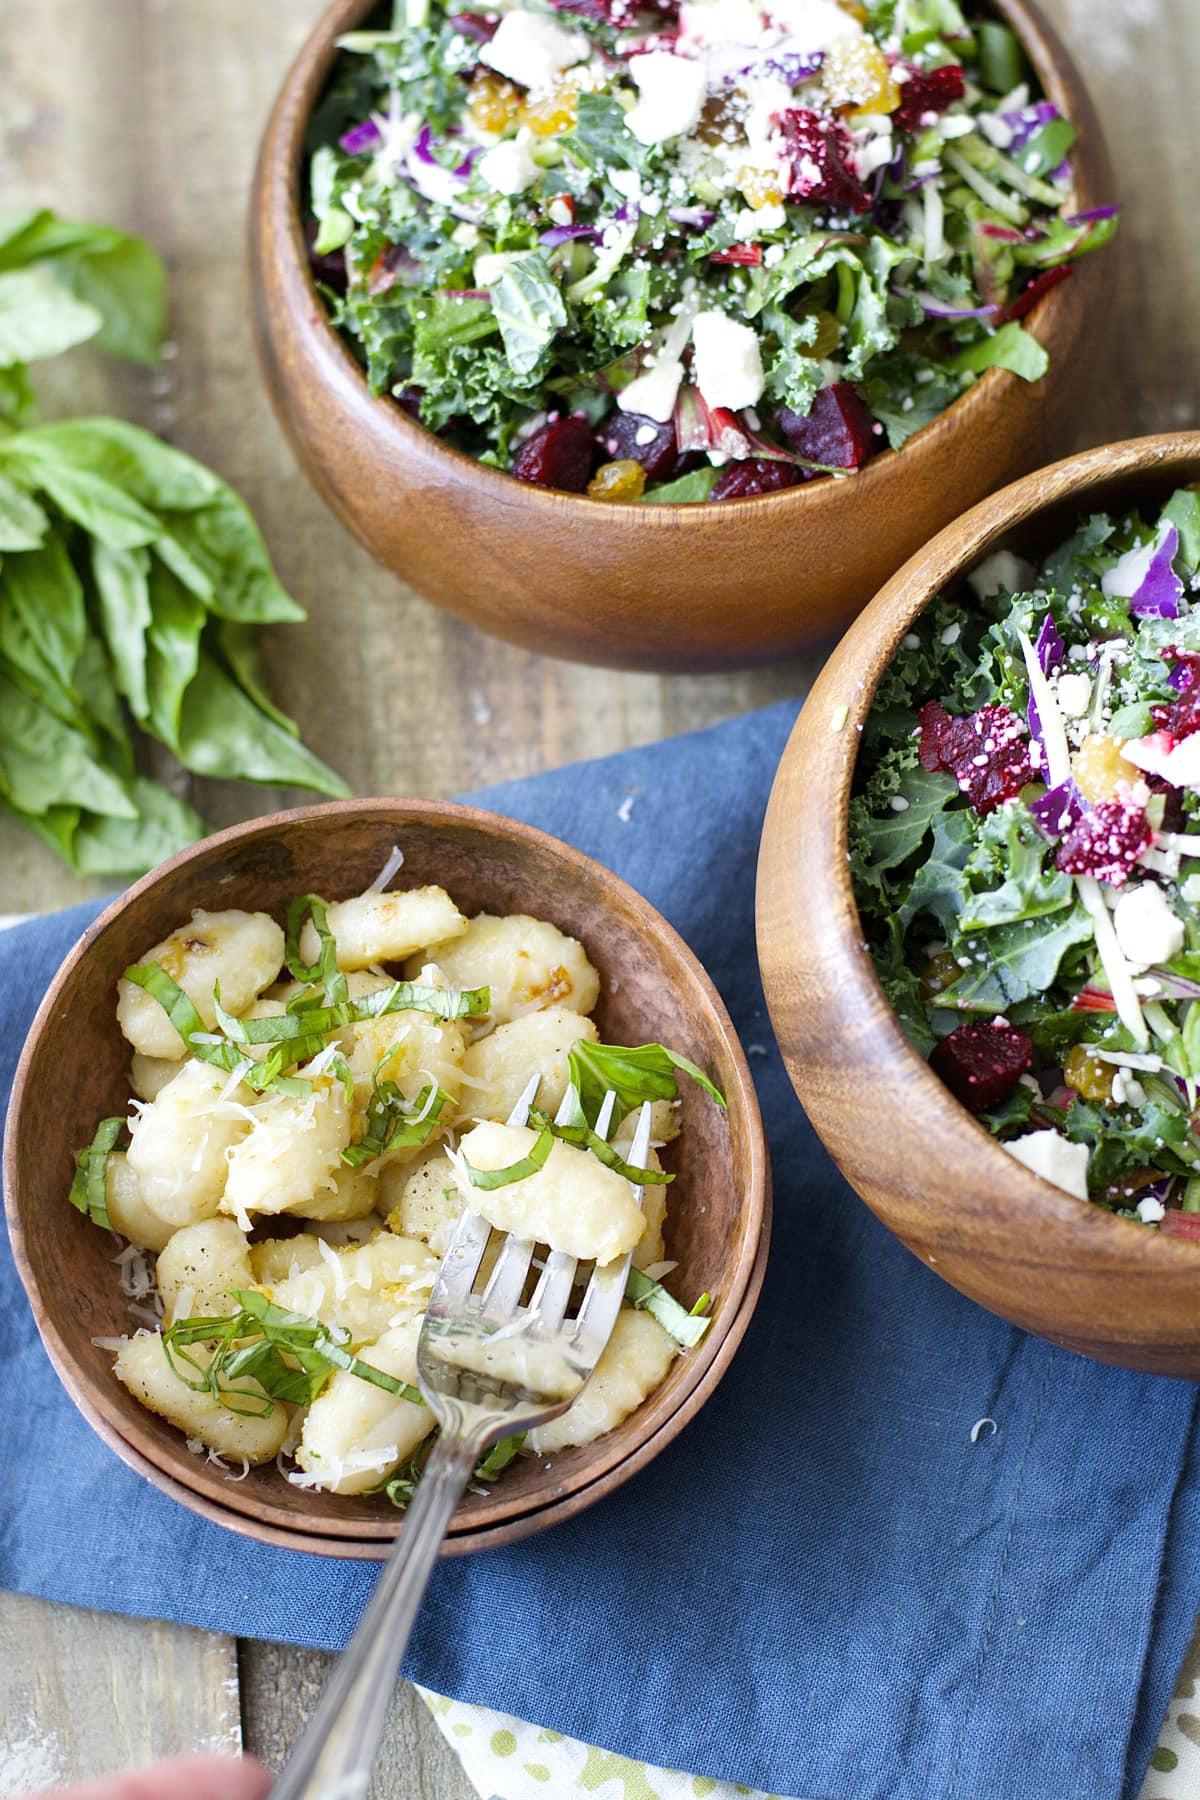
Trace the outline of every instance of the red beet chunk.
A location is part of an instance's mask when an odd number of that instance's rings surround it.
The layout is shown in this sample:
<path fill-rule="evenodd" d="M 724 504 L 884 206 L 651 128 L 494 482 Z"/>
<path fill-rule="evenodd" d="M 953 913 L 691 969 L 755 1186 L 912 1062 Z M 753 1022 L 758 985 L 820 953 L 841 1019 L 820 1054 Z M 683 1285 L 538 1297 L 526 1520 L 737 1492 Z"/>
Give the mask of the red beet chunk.
<path fill-rule="evenodd" d="M 975 1114 L 998 1105 L 1013 1092 L 1021 1075 L 1029 1068 L 1032 1060 L 1032 1041 L 1013 1026 L 989 1021 L 976 1020 L 962 1024 L 936 1046 L 929 1059 L 930 1065 L 958 1100 Z"/>
<path fill-rule="evenodd" d="M 811 109 L 797 108 L 784 110 L 779 116 L 779 124 L 785 138 L 789 177 L 788 196 L 794 200 L 847 208 L 856 213 L 869 211 L 870 200 L 848 160 L 852 151 L 852 141 L 841 121 L 824 119 Z"/>
<path fill-rule="evenodd" d="M 480 43 L 490 42 L 498 27 L 500 15 L 475 12 L 462 12 L 449 15 L 449 23 L 458 34 Z"/>
<path fill-rule="evenodd" d="M 1200 1244 L 1200 1214 L 1172 1209 L 1168 1209 L 1159 1224 L 1159 1229 L 1162 1234 L 1190 1239 Z"/>
<path fill-rule="evenodd" d="M 763 249 L 760 243 L 740 243 L 721 251 L 712 252 L 708 259 L 710 263 L 721 265 L 744 266 L 761 266 L 763 259 Z"/>
<path fill-rule="evenodd" d="M 745 459 L 728 464 L 717 479 L 710 495 L 710 501 L 741 499 L 785 489 L 796 484 L 800 478 L 799 471 L 790 463 L 769 459 Z"/>
<path fill-rule="evenodd" d="M 314 247 L 320 228 L 315 218 L 308 217 L 304 222 L 304 231 L 310 266 L 316 278 L 336 292 L 345 293 L 347 286 L 347 273 L 343 250 L 319 254 Z"/>
<path fill-rule="evenodd" d="M 806 460 L 839 468 L 856 469 L 864 465 L 881 445 L 881 437 L 874 431 L 874 419 L 850 382 L 841 381 L 819 390 L 807 416 L 787 408 L 781 409 L 778 424 L 794 451 Z"/>
<path fill-rule="evenodd" d="M 1015 796 L 1033 776 L 1029 742 L 1023 722 L 1005 705 L 989 704 L 966 718 L 951 716 L 939 702 L 928 702 L 919 710 L 920 738 L 919 758 L 925 770 L 951 772 L 979 816 L 986 816 L 1004 801 Z"/>
<path fill-rule="evenodd" d="M 906 131 L 917 132 L 948 108 L 951 103 L 964 97 L 965 87 L 962 66 L 949 64 L 935 69 L 921 71 L 910 68 L 901 90 L 903 100 L 891 117 Z"/>
<path fill-rule="evenodd" d="M 617 411 L 601 425 L 598 435 L 606 460 L 634 460 L 644 468 L 647 483 L 662 481 L 673 478 L 678 455 L 677 441 L 673 421 L 661 423 L 642 415 Z M 655 435 L 642 443 L 638 441 L 639 433 L 645 433 L 648 427 Z"/>
<path fill-rule="evenodd" d="M 519 449 L 513 461 L 511 473 L 519 479 L 548 488 L 577 493 L 585 491 L 593 469 L 594 445 L 591 429 L 584 415 L 573 414 L 552 420 L 535 432 Z"/>
<path fill-rule="evenodd" d="M 1134 803 L 1107 801 L 1096 804 L 1075 823 L 1061 841 L 1055 857 L 1055 868 L 1071 875 L 1089 875 L 1114 886 L 1121 886 L 1142 851 L 1150 846 L 1153 838 L 1143 807 Z"/>

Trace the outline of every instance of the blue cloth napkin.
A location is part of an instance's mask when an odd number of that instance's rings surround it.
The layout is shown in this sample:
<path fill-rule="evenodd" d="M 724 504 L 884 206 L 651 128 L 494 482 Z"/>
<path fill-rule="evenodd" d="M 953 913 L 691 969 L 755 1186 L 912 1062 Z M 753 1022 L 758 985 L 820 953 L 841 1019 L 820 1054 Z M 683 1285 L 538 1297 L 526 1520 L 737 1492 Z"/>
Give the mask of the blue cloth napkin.
<path fill-rule="evenodd" d="M 776 1180 L 774 1242 L 762 1303 L 735 1363 L 703 1413 L 652 1466 L 577 1520 L 515 1546 L 440 1566 L 406 1672 L 428 1685 L 648 1761 L 823 1800 L 1113 1800 L 1136 1793 L 1196 1613 L 1200 1477 L 1193 1387 L 1094 1365 L 1013 1330 L 960 1297 L 892 1240 L 840 1179 L 800 1112 L 776 1052 L 756 973 L 753 916 L 756 846 L 770 782 L 796 710 L 787 704 L 690 737 L 492 789 L 484 803 L 553 831 L 617 869 L 675 923 L 717 979 L 749 1051 L 772 1141 Z M 257 1546 L 196 1518 L 127 1471 L 76 1416 L 45 1359 L 7 1256 L 0 1263 L 0 1351 L 6 1386 L 0 1414 L 0 1582 L 54 1599 L 265 1638 L 337 1648 L 347 1641 L 376 1569 Z M 87 906 L 0 934 L 0 1092 L 48 976 L 96 909 Z"/>

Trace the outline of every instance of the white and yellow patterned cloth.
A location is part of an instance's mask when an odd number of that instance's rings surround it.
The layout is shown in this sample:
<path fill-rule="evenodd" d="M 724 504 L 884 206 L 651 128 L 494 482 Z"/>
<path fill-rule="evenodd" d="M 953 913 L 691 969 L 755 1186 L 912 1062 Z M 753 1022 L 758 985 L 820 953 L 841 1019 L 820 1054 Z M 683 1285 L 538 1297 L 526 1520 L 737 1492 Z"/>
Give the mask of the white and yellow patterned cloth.
<path fill-rule="evenodd" d="M 468 1705 L 419 1689 L 481 1800 L 685 1800 L 785 1800 L 742 1785 L 650 1766 L 479 1706 Z M 1200 1800 L 1200 1626 L 1186 1658 L 1138 1800 Z M 835 1800 L 854 1800 L 850 1793 Z"/>

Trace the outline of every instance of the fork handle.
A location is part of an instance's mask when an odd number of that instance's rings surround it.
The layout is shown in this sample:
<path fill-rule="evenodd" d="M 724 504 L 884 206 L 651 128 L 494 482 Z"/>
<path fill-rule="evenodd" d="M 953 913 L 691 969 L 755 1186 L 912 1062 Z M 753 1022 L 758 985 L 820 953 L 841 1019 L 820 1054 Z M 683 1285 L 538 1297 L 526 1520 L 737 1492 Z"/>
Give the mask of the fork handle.
<path fill-rule="evenodd" d="M 272 1791 L 272 1800 L 362 1800 L 368 1789 L 377 1748 L 401 1664 L 446 1528 L 481 1454 L 478 1441 L 440 1435 L 405 1513 L 402 1529 L 352 1639 L 339 1660 L 316 1709 Z"/>

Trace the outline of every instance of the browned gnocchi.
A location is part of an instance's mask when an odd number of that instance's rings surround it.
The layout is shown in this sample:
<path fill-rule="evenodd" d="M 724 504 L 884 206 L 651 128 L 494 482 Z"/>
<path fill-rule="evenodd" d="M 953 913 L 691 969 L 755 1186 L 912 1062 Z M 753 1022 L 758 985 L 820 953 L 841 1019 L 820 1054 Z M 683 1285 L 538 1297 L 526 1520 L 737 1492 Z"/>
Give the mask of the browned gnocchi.
<path fill-rule="evenodd" d="M 129 1117 L 104 1121 L 79 1161 L 71 1201 L 127 1241 L 117 1260 L 142 1329 L 109 1344 L 118 1381 L 210 1455 L 248 1465 L 274 1460 L 293 1484 L 346 1495 L 409 1486 L 435 1423 L 417 1388 L 416 1347 L 431 1285 L 465 1205 L 498 1227 L 598 1265 L 633 1255 L 629 1300 L 593 1377 L 563 1417 L 528 1438 L 539 1455 L 587 1442 L 618 1425 L 659 1384 L 683 1344 L 699 1341 L 706 1319 L 685 1313 L 663 1290 L 668 1180 L 657 1152 L 679 1132 L 673 1069 L 689 1066 L 659 1045 L 632 1051 L 601 1044 L 593 1017 L 602 982 L 583 945 L 550 922 L 523 915 L 464 914 L 442 888 L 426 886 L 291 905 L 284 923 L 266 913 L 196 911 L 127 971 L 117 987 L 117 1020 L 131 1050 Z M 651 1148 L 639 1172 L 626 1164 L 640 1100 L 652 1101 Z M 611 1148 L 591 1128 L 596 1097 L 621 1091 Z M 529 1127 L 508 1122 L 534 1076 L 538 1109 Z M 281 1354 L 246 1358 L 258 1341 Z"/>

